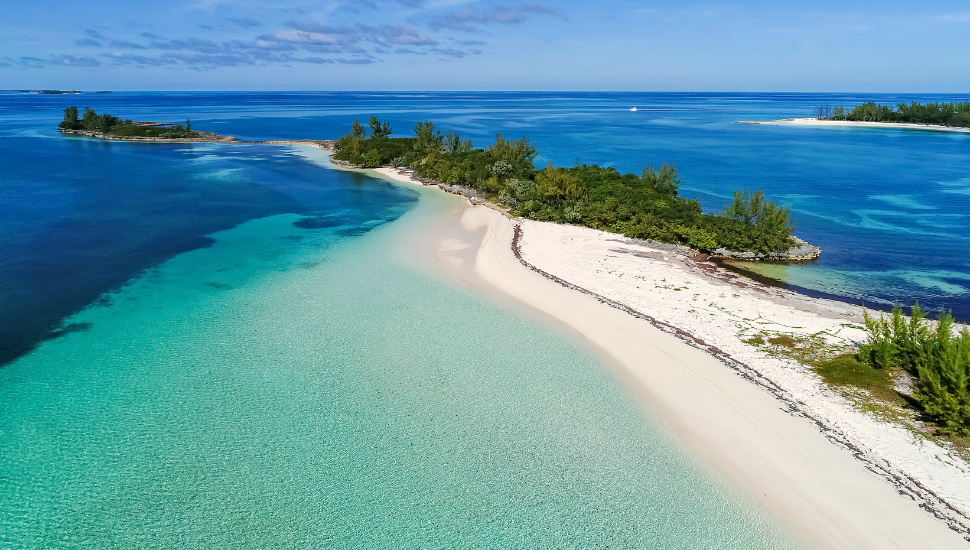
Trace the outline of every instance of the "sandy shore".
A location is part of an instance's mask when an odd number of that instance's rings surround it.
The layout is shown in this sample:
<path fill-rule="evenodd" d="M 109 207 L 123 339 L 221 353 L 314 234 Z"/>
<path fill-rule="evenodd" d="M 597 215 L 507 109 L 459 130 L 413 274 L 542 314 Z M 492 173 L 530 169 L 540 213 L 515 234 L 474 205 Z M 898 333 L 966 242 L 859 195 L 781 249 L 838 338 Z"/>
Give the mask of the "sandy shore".
<path fill-rule="evenodd" d="M 813 118 L 794 118 L 771 121 L 738 121 L 738 123 L 749 124 L 794 125 L 829 127 L 861 127 L 884 128 L 895 128 L 927 131 L 942 132 L 970 133 L 970 128 L 953 127 L 940 125 L 935 125 L 908 123 L 893 123 L 850 121 L 824 120 L 820 120 Z"/>
<path fill-rule="evenodd" d="M 481 292 L 499 304 L 562 332 L 591 349 L 668 429 L 671 437 L 765 508 L 809 548 L 964 548 L 970 493 L 970 467 L 932 442 L 917 440 L 908 432 L 857 410 L 842 397 L 826 389 L 809 369 L 741 342 L 753 330 L 792 334 L 822 332 L 833 344 L 850 343 L 864 337 L 855 325 L 862 313 L 852 305 L 809 298 L 742 279 L 694 262 L 674 249 L 630 243 L 618 236 L 585 228 L 511 219 L 499 212 L 456 198 L 453 213 L 422 231 L 405 253 L 434 273 Z M 400 181 L 410 181 L 392 169 L 380 169 L 383 176 Z"/>

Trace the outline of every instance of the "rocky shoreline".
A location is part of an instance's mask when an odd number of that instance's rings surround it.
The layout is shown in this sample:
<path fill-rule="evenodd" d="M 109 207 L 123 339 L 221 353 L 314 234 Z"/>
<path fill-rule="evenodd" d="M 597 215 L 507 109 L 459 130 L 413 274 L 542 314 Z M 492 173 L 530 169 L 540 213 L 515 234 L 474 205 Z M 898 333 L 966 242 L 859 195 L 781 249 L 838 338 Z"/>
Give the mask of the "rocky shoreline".
<path fill-rule="evenodd" d="M 220 135 L 213 132 L 195 131 L 196 136 L 184 138 L 169 138 L 134 136 L 118 136 L 101 132 L 86 130 L 78 130 L 59 128 L 60 133 L 117 141 L 146 142 L 164 143 L 195 142 L 236 143 L 242 143 L 234 137 Z M 154 125 L 163 125 L 159 123 L 138 123 L 145 126 Z"/>
<path fill-rule="evenodd" d="M 230 136 L 224 136 L 214 132 L 202 131 L 193 131 L 195 136 L 184 138 L 172 138 L 129 136 L 118 136 L 101 132 L 85 130 L 75 130 L 59 128 L 60 133 L 117 141 L 145 142 L 158 143 L 230 143 L 245 144 L 306 145 L 316 146 L 329 152 L 333 152 L 335 140 L 316 140 L 310 139 L 294 140 L 246 141 Z M 167 123 L 139 122 L 139 126 L 167 126 Z"/>
<path fill-rule="evenodd" d="M 785 251 L 768 253 L 757 253 L 748 251 L 742 252 L 733 251 L 722 248 L 718 248 L 711 252 L 710 257 L 749 261 L 788 262 L 803 262 L 816 260 L 821 255 L 821 249 L 797 237 L 791 236 L 796 244 Z"/>

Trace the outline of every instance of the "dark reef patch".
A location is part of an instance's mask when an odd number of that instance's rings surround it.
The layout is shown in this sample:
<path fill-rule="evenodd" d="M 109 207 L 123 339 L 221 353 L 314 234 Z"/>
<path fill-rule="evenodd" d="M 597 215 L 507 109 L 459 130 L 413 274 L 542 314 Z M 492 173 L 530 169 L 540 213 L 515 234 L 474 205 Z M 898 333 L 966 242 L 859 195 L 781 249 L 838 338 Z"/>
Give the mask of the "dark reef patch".
<path fill-rule="evenodd" d="M 88 322 L 82 322 L 78 323 L 70 323 L 61 328 L 51 331 L 43 340 L 52 340 L 69 335 L 69 334 L 79 332 L 87 332 L 93 328 L 93 324 Z"/>

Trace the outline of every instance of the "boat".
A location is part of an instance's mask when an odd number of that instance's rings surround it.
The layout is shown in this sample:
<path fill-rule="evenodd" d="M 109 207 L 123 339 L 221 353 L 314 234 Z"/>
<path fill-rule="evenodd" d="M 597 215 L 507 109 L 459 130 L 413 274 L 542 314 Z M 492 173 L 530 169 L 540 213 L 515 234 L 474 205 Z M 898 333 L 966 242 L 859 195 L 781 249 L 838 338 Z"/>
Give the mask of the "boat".
<path fill-rule="evenodd" d="M 632 112 L 637 112 L 638 110 L 636 106 L 635 106 L 629 110 Z"/>

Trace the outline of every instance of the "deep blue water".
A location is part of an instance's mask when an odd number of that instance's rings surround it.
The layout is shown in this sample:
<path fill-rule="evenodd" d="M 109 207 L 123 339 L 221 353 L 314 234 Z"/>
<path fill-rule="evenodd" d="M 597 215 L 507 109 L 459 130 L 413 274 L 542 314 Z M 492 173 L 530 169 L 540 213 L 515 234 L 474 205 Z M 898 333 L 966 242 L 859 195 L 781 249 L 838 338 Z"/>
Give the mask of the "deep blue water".
<path fill-rule="evenodd" d="M 796 286 L 875 304 L 920 302 L 933 307 L 950 307 L 960 319 L 970 319 L 970 261 L 964 253 L 970 239 L 970 135 L 884 129 L 832 129 L 734 124 L 739 120 L 765 120 L 810 115 L 818 103 L 850 106 L 870 98 L 883 102 L 961 99 L 965 97 L 807 94 L 587 93 L 184 93 L 85 94 L 64 97 L 0 93 L 0 363 L 24 354 L 43 339 L 57 336 L 61 320 L 145 269 L 173 255 L 209 244 L 204 235 L 256 218 L 281 213 L 307 214 L 306 228 L 340 225 L 348 238 L 405 211 L 414 199 L 396 188 L 342 172 L 323 170 L 283 147 L 243 145 L 151 145 L 101 142 L 61 136 L 54 130 L 64 107 L 75 105 L 138 120 L 179 121 L 191 117 L 194 127 L 247 139 L 334 138 L 345 132 L 353 119 L 376 114 L 390 120 L 397 135 L 407 135 L 416 122 L 427 118 L 483 147 L 500 131 L 508 137 L 527 135 L 540 149 L 536 164 L 598 163 L 637 173 L 645 164 L 676 163 L 684 181 L 681 194 L 699 198 L 707 211 L 721 210 L 735 188 L 763 189 L 768 197 L 792 205 L 800 236 L 823 248 L 823 256 L 814 264 L 773 270 L 771 274 Z"/>

